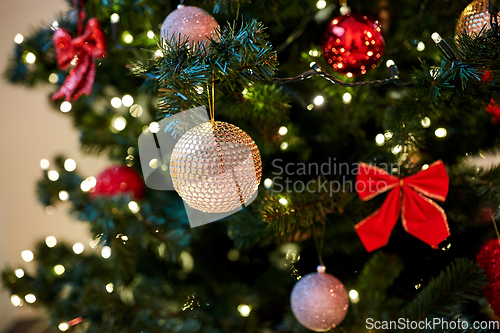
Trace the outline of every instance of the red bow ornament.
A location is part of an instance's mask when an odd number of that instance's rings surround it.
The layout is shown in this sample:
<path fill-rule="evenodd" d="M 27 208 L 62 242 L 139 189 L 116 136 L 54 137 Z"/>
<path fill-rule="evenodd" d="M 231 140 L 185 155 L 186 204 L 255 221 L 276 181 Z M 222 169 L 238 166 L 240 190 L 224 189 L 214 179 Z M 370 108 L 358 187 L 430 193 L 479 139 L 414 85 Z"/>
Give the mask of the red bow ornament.
<path fill-rule="evenodd" d="M 444 202 L 448 192 L 449 184 L 449 179 L 443 162 L 439 160 L 434 163 L 427 169 L 405 178 L 400 179 L 377 167 L 364 163 L 360 163 L 356 181 L 356 189 L 360 198 L 365 201 L 391 189 L 380 209 L 376 211 L 355 226 L 356 231 L 367 251 L 370 252 L 384 246 L 388 243 L 391 233 L 400 215 L 404 229 L 410 234 L 435 248 L 450 235 L 446 214 L 442 208 L 430 198 Z"/>
<path fill-rule="evenodd" d="M 57 61 L 60 68 L 66 69 L 77 55 L 77 62 L 75 67 L 71 69 L 63 84 L 57 92 L 52 97 L 53 102 L 63 96 L 67 102 L 73 97 L 73 100 L 77 100 L 82 94 L 88 95 L 91 93 L 96 73 L 95 64 L 95 58 L 102 58 L 106 56 L 106 43 L 104 34 L 97 19 L 93 18 L 88 20 L 84 33 L 80 36 L 73 39 L 68 30 L 62 28 L 55 31 L 53 39 L 56 50 Z"/>

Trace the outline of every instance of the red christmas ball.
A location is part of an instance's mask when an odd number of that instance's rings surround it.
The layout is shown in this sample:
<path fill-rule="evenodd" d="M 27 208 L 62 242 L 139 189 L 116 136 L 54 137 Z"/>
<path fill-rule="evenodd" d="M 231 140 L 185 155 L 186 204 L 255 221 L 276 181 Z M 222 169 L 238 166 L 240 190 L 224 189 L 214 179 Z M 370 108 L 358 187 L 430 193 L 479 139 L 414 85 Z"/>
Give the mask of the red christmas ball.
<path fill-rule="evenodd" d="M 361 14 L 350 14 L 338 17 L 332 20 L 328 26 L 324 34 L 322 47 L 324 56 L 331 67 L 336 71 L 350 77 L 365 74 L 369 70 L 375 68 L 377 64 L 382 58 L 385 47 L 385 43 L 380 26 L 378 21 Z"/>
<path fill-rule="evenodd" d="M 96 185 L 91 192 L 91 197 L 98 197 L 100 196 L 111 197 L 124 194 L 129 194 L 133 200 L 141 199 L 144 195 L 145 186 L 142 177 L 134 170 L 125 166 L 111 166 L 102 171 L 96 178 Z"/>
<path fill-rule="evenodd" d="M 484 288 L 483 292 L 492 308 L 497 316 L 500 316 L 500 244 L 498 239 L 492 239 L 482 246 L 477 256 L 477 261 L 487 277 L 489 285 Z"/>

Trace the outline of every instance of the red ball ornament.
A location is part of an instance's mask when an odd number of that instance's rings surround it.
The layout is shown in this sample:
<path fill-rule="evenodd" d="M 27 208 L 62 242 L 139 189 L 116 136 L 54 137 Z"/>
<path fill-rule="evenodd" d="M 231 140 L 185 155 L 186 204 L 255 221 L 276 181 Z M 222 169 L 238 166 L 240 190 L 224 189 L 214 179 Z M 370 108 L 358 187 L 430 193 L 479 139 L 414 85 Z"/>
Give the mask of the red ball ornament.
<path fill-rule="evenodd" d="M 477 261 L 483 270 L 488 279 L 489 285 L 484 288 L 483 292 L 492 308 L 497 316 L 500 316 L 500 244 L 498 239 L 492 239 L 482 246 L 477 256 Z"/>
<path fill-rule="evenodd" d="M 385 43 L 380 25 L 378 21 L 361 14 L 349 14 L 347 15 L 338 17 L 332 20 L 324 33 L 322 46 L 323 54 L 329 65 L 336 71 L 350 77 L 365 74 L 369 70 L 375 68 L 377 64 L 381 59 L 385 48 Z"/>
<path fill-rule="evenodd" d="M 125 166 L 112 166 L 107 168 L 98 175 L 96 179 L 96 186 L 91 191 L 91 195 L 93 198 L 102 196 L 105 197 L 113 197 L 119 195 L 127 194 L 131 196 L 132 199 L 137 200 L 141 199 L 144 195 L 145 186 L 142 177 L 134 170 Z"/>

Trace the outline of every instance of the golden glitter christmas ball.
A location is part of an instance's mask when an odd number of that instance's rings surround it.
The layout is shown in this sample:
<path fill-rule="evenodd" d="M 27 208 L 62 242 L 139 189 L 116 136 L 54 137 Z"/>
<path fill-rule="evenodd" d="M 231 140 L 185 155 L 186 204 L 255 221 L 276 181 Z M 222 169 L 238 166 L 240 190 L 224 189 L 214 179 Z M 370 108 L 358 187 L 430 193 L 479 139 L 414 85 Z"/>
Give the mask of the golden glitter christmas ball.
<path fill-rule="evenodd" d="M 174 34 L 177 36 L 180 35 L 181 39 L 188 38 L 190 42 L 196 43 L 199 42 L 205 42 L 208 37 L 212 37 L 215 31 L 214 29 L 218 27 L 218 24 L 214 17 L 204 10 L 200 8 L 192 6 L 186 6 L 180 5 L 178 8 L 170 13 L 163 22 L 160 34 L 161 38 L 166 39 L 171 39 Z"/>
<path fill-rule="evenodd" d="M 262 165 L 259 151 L 255 143 L 250 136 L 236 126 L 223 122 L 216 121 L 203 123 L 193 128 L 184 134 L 176 144 L 172 153 L 170 164 L 170 173 L 175 190 L 189 206 L 203 212 L 210 213 L 221 213 L 230 211 L 242 206 L 255 194 L 260 183 L 262 172 Z"/>
<path fill-rule="evenodd" d="M 483 28 L 486 29 L 491 29 L 490 23 L 489 4 L 489 0 L 474 0 L 464 9 L 459 18 L 457 22 L 455 30 L 455 34 L 457 35 L 464 32 L 469 35 L 472 36 L 479 34 Z"/>

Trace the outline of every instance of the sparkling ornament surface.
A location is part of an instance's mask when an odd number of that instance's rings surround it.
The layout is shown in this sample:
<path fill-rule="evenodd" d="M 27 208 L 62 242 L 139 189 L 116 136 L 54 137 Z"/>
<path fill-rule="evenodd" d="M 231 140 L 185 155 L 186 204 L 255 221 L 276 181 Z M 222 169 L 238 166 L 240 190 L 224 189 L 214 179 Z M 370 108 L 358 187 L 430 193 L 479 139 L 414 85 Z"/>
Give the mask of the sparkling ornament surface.
<path fill-rule="evenodd" d="M 174 188 L 187 204 L 200 211 L 210 213 L 218 213 L 227 212 L 242 206 L 252 197 L 257 190 L 261 179 L 262 169 L 260 154 L 255 142 L 246 133 L 236 126 L 223 122 L 218 121 L 213 123 L 207 122 L 199 125 L 185 133 L 177 143 L 172 153 L 170 165 L 170 173 Z"/>
<path fill-rule="evenodd" d="M 125 166 L 111 166 L 100 173 L 96 178 L 96 186 L 90 191 L 91 197 L 97 197 L 101 196 L 110 197 L 123 194 L 129 194 L 133 200 L 141 199 L 144 195 L 145 186 L 142 177 L 134 170 Z"/>
<path fill-rule="evenodd" d="M 385 43 L 379 22 L 361 14 L 351 14 L 338 17 L 331 21 L 324 33 L 322 46 L 323 54 L 329 65 L 336 71 L 350 77 L 366 74 L 370 69 L 374 69 L 383 55 L 385 47 Z"/>
<path fill-rule="evenodd" d="M 483 270 L 487 278 L 489 284 L 482 290 L 492 308 L 498 317 L 500 314 L 500 244 L 498 239 L 492 239 L 482 246 L 477 256 L 477 261 Z"/>
<path fill-rule="evenodd" d="M 486 29 L 491 29 L 490 22 L 490 16 L 488 8 L 489 0 L 474 0 L 464 9 L 456 23 L 455 34 L 465 33 L 471 36 L 479 34 L 483 28 Z M 498 16 L 500 17 L 500 13 Z"/>
<path fill-rule="evenodd" d="M 218 24 L 214 17 L 204 10 L 200 8 L 192 6 L 178 6 L 180 7 L 170 13 L 163 22 L 160 35 L 164 39 L 171 39 L 172 35 L 176 34 L 181 36 L 181 39 L 187 38 L 192 42 L 202 42 L 207 41 L 207 37 L 212 37 L 214 34 L 214 29 L 218 27 Z"/>
<path fill-rule="evenodd" d="M 348 294 L 343 284 L 335 277 L 327 273 L 320 273 L 319 269 L 317 273 L 313 273 L 306 275 L 295 284 L 291 294 L 291 309 L 297 320 L 304 326 L 312 331 L 321 332 L 327 331 L 337 326 L 345 317 L 349 308 Z"/>

